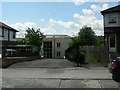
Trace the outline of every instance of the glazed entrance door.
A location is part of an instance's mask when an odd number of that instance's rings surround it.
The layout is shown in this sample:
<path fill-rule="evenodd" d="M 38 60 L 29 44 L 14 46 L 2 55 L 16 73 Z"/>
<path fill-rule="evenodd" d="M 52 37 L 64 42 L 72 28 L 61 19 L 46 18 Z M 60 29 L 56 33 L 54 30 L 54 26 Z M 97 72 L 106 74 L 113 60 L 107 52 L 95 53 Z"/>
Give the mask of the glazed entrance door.
<path fill-rule="evenodd" d="M 111 34 L 109 37 L 109 51 L 112 52 L 116 52 L 116 35 L 115 34 Z"/>
<path fill-rule="evenodd" d="M 45 42 L 43 43 L 44 47 L 43 45 L 44 54 L 44 58 L 52 58 L 52 42 Z"/>

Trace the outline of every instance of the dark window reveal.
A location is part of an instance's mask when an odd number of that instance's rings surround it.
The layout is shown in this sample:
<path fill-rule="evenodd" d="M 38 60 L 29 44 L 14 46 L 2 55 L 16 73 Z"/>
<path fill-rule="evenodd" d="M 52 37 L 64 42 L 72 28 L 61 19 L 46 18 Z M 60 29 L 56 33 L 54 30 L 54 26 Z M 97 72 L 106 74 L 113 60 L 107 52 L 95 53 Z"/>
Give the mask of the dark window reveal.
<path fill-rule="evenodd" d="M 13 32 L 13 38 L 15 39 L 16 34 L 17 33 Z"/>
<path fill-rule="evenodd" d="M 57 51 L 57 56 L 60 56 L 60 51 Z"/>
<path fill-rule="evenodd" d="M 4 34 L 5 30 L 6 29 L 2 28 L 2 37 L 4 37 Z"/>
<path fill-rule="evenodd" d="M 60 47 L 60 43 L 57 43 L 57 47 Z"/>
<path fill-rule="evenodd" d="M 115 47 L 115 35 L 110 35 L 110 47 Z"/>
<path fill-rule="evenodd" d="M 116 16 L 114 16 L 110 15 L 109 18 L 109 23 L 116 23 Z"/>

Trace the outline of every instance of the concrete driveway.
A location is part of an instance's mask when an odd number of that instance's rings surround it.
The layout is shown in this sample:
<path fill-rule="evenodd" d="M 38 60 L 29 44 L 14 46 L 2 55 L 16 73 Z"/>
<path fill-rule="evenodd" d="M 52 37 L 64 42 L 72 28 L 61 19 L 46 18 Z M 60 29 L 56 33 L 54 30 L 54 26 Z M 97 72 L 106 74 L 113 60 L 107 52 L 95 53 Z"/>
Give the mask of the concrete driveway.
<path fill-rule="evenodd" d="M 82 66 L 84 67 L 76 67 L 74 66 L 75 64 L 65 59 L 39 59 L 41 60 L 29 61 L 17 63 L 5 69 L 2 69 L 2 86 L 0 86 L 0 87 L 5 88 L 113 88 L 113 90 L 117 90 L 118 86 L 118 84 L 111 79 L 111 75 L 108 70 L 108 68 L 102 67 L 90 67 Z"/>
<path fill-rule="evenodd" d="M 10 68 L 68 68 L 73 67 L 76 65 L 74 63 L 69 61 L 65 59 L 40 59 L 32 61 L 27 61 L 14 64 L 9 67 Z"/>

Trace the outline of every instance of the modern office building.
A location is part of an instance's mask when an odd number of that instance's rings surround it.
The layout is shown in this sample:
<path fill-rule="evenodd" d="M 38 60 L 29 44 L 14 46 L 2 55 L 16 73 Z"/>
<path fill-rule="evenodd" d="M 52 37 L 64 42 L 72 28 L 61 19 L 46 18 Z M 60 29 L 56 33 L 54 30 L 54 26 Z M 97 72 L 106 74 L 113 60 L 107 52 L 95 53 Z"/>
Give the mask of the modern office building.
<path fill-rule="evenodd" d="M 43 51 L 42 52 L 44 58 L 64 58 L 65 52 L 65 51 L 69 46 L 70 41 L 71 43 L 71 37 L 67 35 L 46 35 L 46 39 L 45 37 L 42 48 Z"/>

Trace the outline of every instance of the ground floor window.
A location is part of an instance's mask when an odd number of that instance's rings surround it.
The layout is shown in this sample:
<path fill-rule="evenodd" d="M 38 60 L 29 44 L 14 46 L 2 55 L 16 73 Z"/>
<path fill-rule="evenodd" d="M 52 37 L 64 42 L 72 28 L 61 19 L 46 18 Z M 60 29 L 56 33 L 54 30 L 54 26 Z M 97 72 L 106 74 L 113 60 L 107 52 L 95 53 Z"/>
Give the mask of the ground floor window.
<path fill-rule="evenodd" d="M 115 47 L 115 43 L 116 39 L 115 41 L 115 35 L 110 35 L 110 47 Z"/>
<path fill-rule="evenodd" d="M 57 56 L 60 56 L 60 51 L 57 51 Z"/>
<path fill-rule="evenodd" d="M 114 34 L 110 34 L 109 37 L 109 51 L 112 52 L 116 52 L 116 35 Z"/>

